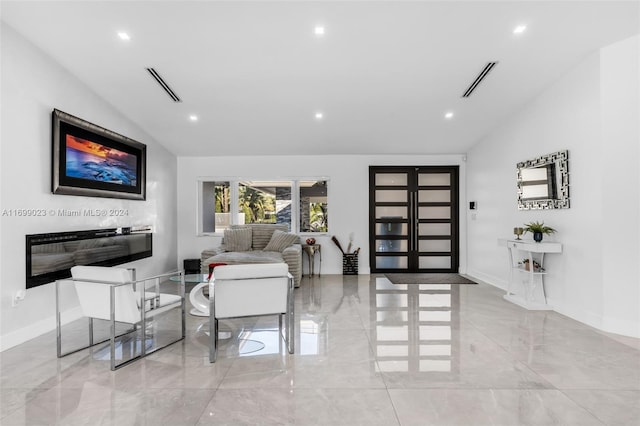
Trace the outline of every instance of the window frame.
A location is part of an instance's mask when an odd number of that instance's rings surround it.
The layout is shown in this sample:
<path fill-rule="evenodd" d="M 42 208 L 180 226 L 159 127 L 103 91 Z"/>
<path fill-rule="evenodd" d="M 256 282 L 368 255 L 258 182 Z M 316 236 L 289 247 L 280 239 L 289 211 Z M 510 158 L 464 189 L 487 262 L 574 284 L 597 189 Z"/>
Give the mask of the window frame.
<path fill-rule="evenodd" d="M 319 235 L 325 235 L 329 234 L 329 226 L 327 222 L 327 230 L 322 232 L 308 231 L 300 231 L 301 222 L 300 222 L 302 213 L 300 209 L 300 204 L 301 202 L 300 197 L 301 189 L 300 182 L 319 181 L 325 181 L 327 196 L 326 205 L 329 206 L 329 179 L 325 178 L 302 178 L 297 181 L 296 194 L 298 198 L 296 203 L 298 216 L 297 219 L 297 226 L 299 234 L 312 236 Z"/>
<path fill-rule="evenodd" d="M 224 230 L 209 232 L 204 232 L 204 184 L 207 182 L 228 182 L 230 190 L 230 201 L 231 225 L 238 224 L 238 218 L 239 208 L 238 204 L 239 198 L 239 185 L 245 181 L 259 182 L 266 181 L 288 181 L 291 185 L 291 200 L 292 208 L 291 215 L 290 232 L 305 236 L 317 236 L 328 235 L 330 230 L 329 224 L 327 227 L 327 231 L 323 232 L 300 231 L 300 182 L 314 180 L 321 181 L 325 181 L 327 185 L 327 205 L 330 205 L 329 191 L 330 183 L 330 178 L 323 176 L 285 177 L 268 179 L 263 177 L 257 178 L 218 176 L 197 177 L 197 197 L 196 220 L 196 236 L 213 236 L 220 237 L 224 235 Z"/>

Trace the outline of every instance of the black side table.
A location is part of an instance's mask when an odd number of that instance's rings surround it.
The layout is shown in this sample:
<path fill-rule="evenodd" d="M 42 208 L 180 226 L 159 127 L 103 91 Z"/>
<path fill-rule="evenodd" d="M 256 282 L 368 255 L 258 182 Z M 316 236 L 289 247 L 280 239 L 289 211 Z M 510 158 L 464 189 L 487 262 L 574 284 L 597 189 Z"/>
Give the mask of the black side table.
<path fill-rule="evenodd" d="M 184 259 L 183 262 L 183 267 L 185 275 L 196 274 L 200 274 L 201 272 L 200 263 L 200 259 Z"/>

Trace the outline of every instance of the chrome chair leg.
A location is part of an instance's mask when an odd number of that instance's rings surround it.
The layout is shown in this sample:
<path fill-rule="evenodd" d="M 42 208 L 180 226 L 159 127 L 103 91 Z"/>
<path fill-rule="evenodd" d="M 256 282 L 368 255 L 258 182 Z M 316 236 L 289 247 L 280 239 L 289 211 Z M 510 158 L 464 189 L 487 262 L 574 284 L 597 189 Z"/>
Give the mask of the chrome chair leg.
<path fill-rule="evenodd" d="M 218 347 L 218 319 L 213 319 L 211 323 L 210 330 L 210 350 L 209 359 L 210 363 L 215 363 L 217 359 Z"/>
<path fill-rule="evenodd" d="M 294 281 L 292 275 L 289 278 L 289 290 L 287 296 L 287 305 L 286 320 L 285 322 L 287 330 L 287 344 L 289 354 L 294 354 L 295 350 L 295 334 L 294 295 Z"/>
<path fill-rule="evenodd" d="M 209 332 L 210 330 L 209 343 L 210 346 L 209 351 L 209 363 L 215 363 L 217 358 L 218 334 L 218 322 L 215 316 L 215 283 L 211 282 L 209 286 Z"/>

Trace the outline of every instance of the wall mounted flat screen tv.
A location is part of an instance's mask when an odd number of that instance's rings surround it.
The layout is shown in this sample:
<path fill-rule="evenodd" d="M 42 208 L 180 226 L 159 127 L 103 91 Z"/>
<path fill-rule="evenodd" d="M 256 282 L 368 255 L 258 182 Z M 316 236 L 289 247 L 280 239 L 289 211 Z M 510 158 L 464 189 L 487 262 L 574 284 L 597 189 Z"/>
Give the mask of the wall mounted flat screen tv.
<path fill-rule="evenodd" d="M 144 200 L 146 196 L 146 145 L 56 109 L 52 112 L 52 193 L 58 194 Z"/>

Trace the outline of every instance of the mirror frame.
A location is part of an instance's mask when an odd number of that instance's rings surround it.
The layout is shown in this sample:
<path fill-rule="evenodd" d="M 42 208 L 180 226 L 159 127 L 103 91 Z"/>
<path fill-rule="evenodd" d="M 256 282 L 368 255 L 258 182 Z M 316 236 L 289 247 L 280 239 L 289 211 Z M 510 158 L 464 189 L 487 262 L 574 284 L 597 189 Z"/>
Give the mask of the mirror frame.
<path fill-rule="evenodd" d="M 518 210 L 538 210 L 561 209 L 570 207 L 569 196 L 569 185 L 568 150 L 564 150 L 541 156 L 534 159 L 517 163 Z M 543 199 L 527 199 L 523 198 L 523 181 L 522 170 L 528 168 L 545 167 L 552 166 L 555 168 L 555 174 L 557 181 L 557 194 L 555 198 Z"/>

